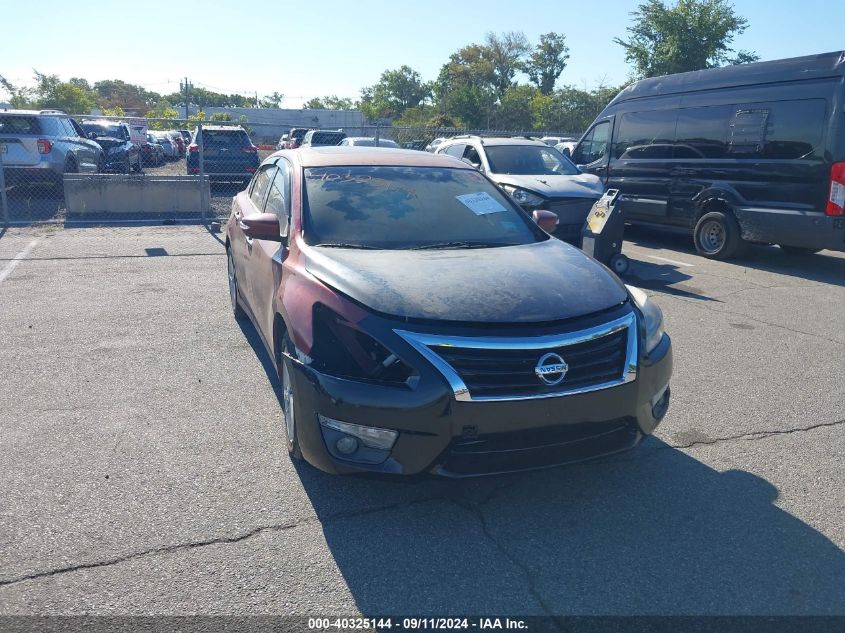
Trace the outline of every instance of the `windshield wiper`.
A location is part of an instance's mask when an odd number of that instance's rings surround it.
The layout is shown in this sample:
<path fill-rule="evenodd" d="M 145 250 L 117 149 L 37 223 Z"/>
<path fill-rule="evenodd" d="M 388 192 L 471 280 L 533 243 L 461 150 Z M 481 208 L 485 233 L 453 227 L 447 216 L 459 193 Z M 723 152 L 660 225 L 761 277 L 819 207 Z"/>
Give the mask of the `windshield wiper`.
<path fill-rule="evenodd" d="M 331 242 L 333 243 L 322 243 L 311 245 L 317 247 L 323 247 L 346 248 L 354 249 L 375 250 L 384 250 L 380 248 L 373 246 L 359 244 L 347 243 Z"/>
<path fill-rule="evenodd" d="M 486 248 L 502 246 L 509 246 L 514 244 L 502 244 L 483 242 L 453 241 L 446 242 L 433 243 L 411 247 L 407 250 L 447 249 L 461 249 L 482 248 Z"/>

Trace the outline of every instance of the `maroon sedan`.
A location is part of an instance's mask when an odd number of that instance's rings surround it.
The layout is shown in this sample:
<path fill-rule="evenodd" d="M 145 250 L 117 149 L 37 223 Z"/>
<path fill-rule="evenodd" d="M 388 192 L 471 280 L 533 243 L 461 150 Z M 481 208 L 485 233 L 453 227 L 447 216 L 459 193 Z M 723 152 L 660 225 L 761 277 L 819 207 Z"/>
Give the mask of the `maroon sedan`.
<path fill-rule="evenodd" d="M 533 219 L 481 173 L 453 157 L 405 150 L 327 147 L 281 150 L 264 161 L 246 190 L 234 197 L 226 238 L 230 297 L 236 317 L 246 313 L 253 322 L 276 367 L 282 387 L 282 427 L 289 453 L 329 472 L 433 473 L 456 476 L 498 473 L 576 461 L 629 449 L 655 428 L 668 410 L 672 367 L 671 341 L 664 331 L 661 311 L 642 291 L 624 286 L 612 273 L 574 247 L 549 236 L 557 220 L 553 213 L 535 210 Z"/>

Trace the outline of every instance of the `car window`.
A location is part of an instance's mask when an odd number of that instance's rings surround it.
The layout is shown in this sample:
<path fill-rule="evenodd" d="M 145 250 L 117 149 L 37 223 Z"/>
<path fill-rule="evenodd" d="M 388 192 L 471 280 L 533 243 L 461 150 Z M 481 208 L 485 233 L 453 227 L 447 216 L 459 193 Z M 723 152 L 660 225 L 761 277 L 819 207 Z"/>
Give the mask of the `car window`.
<path fill-rule="evenodd" d="M 614 157 L 618 159 L 672 159 L 677 115 L 677 110 L 653 110 L 649 111 L 625 113 L 619 120 L 618 129 L 614 143 Z"/>
<path fill-rule="evenodd" d="M 285 160 L 279 160 L 277 169 L 274 177 L 269 189 L 267 200 L 265 207 L 265 212 L 274 213 L 279 219 L 282 230 L 282 235 L 286 236 L 290 212 L 290 168 L 288 164 Z"/>
<path fill-rule="evenodd" d="M 488 163 L 492 172 L 499 174 L 528 175 L 576 175 L 581 172 L 573 164 L 556 149 L 544 145 L 507 145 L 485 146 Z"/>
<path fill-rule="evenodd" d="M 451 156 L 453 156 L 459 159 L 463 157 L 465 150 L 467 146 L 464 144 L 453 144 L 455 145 L 448 146 L 443 152 Z"/>
<path fill-rule="evenodd" d="M 41 128 L 39 121 L 36 117 L 5 115 L 0 114 L 0 134 L 5 135 L 10 135 L 14 134 L 21 135 L 36 135 L 41 133 Z"/>
<path fill-rule="evenodd" d="M 477 166 L 481 166 L 482 162 L 478 152 L 474 146 L 468 145 L 464 153 L 464 158 L 466 158 L 472 163 Z"/>
<path fill-rule="evenodd" d="M 228 147 L 235 146 L 239 147 L 251 145 L 251 141 L 245 131 L 237 129 L 229 130 L 215 130 L 203 129 L 202 134 L 203 145 L 214 147 L 219 147 L 224 146 Z"/>
<path fill-rule="evenodd" d="M 394 166 L 341 166 L 306 169 L 304 173 L 306 186 L 304 205 L 305 237 L 308 244 L 344 244 L 362 247 L 397 249 L 436 247 L 456 243 L 484 246 L 500 246 L 530 243 L 542 239 L 531 221 L 496 187 L 476 170 L 455 168 Z"/>
<path fill-rule="evenodd" d="M 610 130 L 610 121 L 602 121 L 592 128 L 583 138 L 573 155 L 575 162 L 579 164 L 588 164 L 596 162 L 604 158 L 607 154 L 608 141 Z"/>
<path fill-rule="evenodd" d="M 275 173 L 276 169 L 275 165 L 267 165 L 262 168 L 255 177 L 250 192 L 250 198 L 258 210 L 263 210 L 265 201 L 271 180 Z"/>

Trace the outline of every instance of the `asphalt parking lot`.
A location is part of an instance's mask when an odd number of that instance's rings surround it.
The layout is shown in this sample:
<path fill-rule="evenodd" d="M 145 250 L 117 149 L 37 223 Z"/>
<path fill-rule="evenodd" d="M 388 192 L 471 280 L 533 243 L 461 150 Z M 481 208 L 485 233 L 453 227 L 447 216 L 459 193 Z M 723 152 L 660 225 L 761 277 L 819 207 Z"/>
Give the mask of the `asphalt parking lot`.
<path fill-rule="evenodd" d="M 695 255 L 687 238 L 635 230 L 624 250 L 634 260 L 627 281 L 647 289 L 662 306 L 675 353 L 672 406 L 656 436 L 619 457 L 531 473 L 464 481 L 417 479 L 408 481 L 331 477 L 307 466 L 293 467 L 284 450 L 277 385 L 253 327 L 230 316 L 221 238 L 198 226 L 11 230 L 0 233 L 0 455 L 0 614 L 386 614 L 845 614 L 845 470 L 842 459 L 845 448 L 845 328 L 845 254 L 790 257 L 774 247 L 758 247 L 738 263 L 711 262 Z"/>

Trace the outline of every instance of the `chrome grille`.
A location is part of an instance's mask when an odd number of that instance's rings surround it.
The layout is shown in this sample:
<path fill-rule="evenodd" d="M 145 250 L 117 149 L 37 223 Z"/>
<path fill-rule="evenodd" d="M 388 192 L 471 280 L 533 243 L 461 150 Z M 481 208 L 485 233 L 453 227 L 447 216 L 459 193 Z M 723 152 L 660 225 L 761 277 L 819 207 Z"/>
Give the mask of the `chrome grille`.
<path fill-rule="evenodd" d="M 625 383 L 636 378 L 637 348 L 636 318 L 632 312 L 625 316 L 599 326 L 563 334 L 528 337 L 446 337 L 396 330 L 399 334 L 437 367 L 450 383 L 457 400 L 487 401 L 552 397 L 600 390 Z M 568 367 L 562 380 L 555 384 L 545 382 L 537 370 L 546 354 L 561 358 Z"/>

